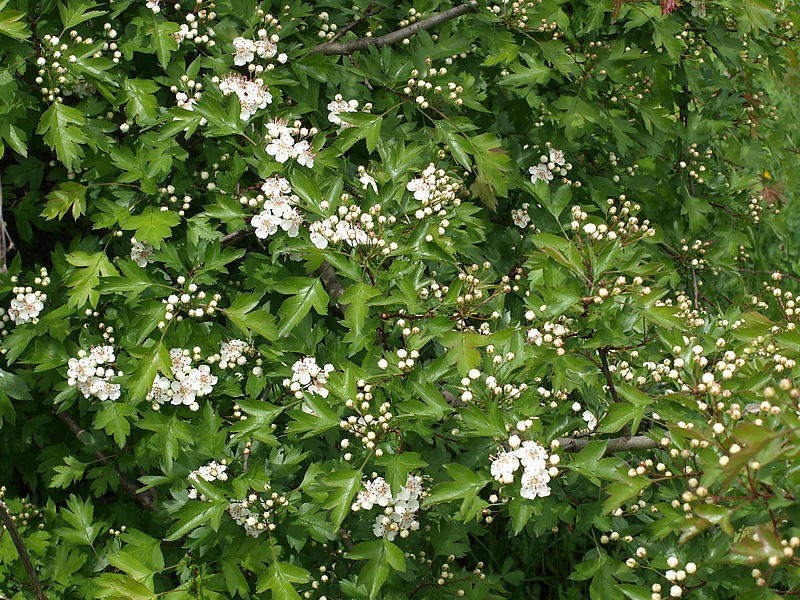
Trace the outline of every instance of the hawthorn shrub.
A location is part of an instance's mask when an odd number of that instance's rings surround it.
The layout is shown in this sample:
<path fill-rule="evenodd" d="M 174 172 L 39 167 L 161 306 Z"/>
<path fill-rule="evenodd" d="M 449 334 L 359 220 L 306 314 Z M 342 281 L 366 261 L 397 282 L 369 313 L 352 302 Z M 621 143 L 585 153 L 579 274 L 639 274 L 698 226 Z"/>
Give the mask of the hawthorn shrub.
<path fill-rule="evenodd" d="M 0 592 L 11 598 L 575 598 L 653 600 L 679 597 L 765 599 L 800 593 L 800 468 L 797 367 L 796 243 L 783 213 L 796 214 L 776 179 L 797 149 L 764 87 L 791 103 L 780 82 L 796 80 L 796 6 L 763 0 L 466 2 L 266 2 L 3 0 L 0 4 L 0 147 L 4 228 L 0 236 L 2 327 L 0 386 Z"/>

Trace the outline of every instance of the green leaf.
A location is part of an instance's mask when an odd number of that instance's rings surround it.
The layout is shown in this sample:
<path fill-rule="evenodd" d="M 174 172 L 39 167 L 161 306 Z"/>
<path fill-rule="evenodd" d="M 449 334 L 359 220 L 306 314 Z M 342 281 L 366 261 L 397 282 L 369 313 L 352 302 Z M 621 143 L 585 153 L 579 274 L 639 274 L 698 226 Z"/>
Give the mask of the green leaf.
<path fill-rule="evenodd" d="M 88 463 L 84 463 L 73 456 L 67 456 L 63 459 L 65 464 L 53 467 L 56 474 L 49 483 L 49 487 L 56 487 L 67 488 L 73 483 L 80 481 L 83 477 Z"/>
<path fill-rule="evenodd" d="M 31 33 L 26 23 L 22 19 L 26 16 L 25 12 L 13 10 L 0 12 L 0 34 L 19 40 L 24 40 L 31 37 Z M 8 0 L 4 0 L 0 5 L 0 11 L 7 5 Z"/>
<path fill-rule="evenodd" d="M 170 54 L 178 49 L 178 45 L 173 34 L 179 30 L 179 24 L 168 21 L 160 21 L 155 24 L 155 30 L 152 36 L 152 42 L 160 64 L 163 69 L 167 69 L 170 61 Z"/>
<path fill-rule="evenodd" d="M 72 0 L 65 3 L 59 3 L 58 7 L 62 22 L 65 30 L 73 28 L 87 20 L 105 15 L 108 11 L 92 10 L 100 5 L 80 0 L 76 1 Z"/>
<path fill-rule="evenodd" d="M 349 513 L 351 509 L 353 499 L 362 486 L 361 482 L 362 472 L 355 470 L 345 470 L 341 471 L 337 471 L 325 477 L 321 482 L 326 486 L 331 489 L 321 507 L 327 510 L 331 510 L 331 519 L 334 529 L 338 530 L 345 518 Z"/>
<path fill-rule="evenodd" d="M 167 541 L 175 541 L 213 519 L 219 519 L 226 509 L 226 505 L 199 501 L 190 501 L 176 512 L 174 516 L 177 520 L 167 532 L 165 539 Z"/>
<path fill-rule="evenodd" d="M 456 463 L 445 464 L 445 468 L 453 481 L 441 483 L 434 486 L 425 500 L 425 504 L 432 505 L 462 500 L 460 517 L 466 521 L 477 517 L 480 510 L 478 494 L 491 480 L 489 476 L 473 470 Z"/>
<path fill-rule="evenodd" d="M 366 319 L 369 314 L 369 301 L 373 298 L 380 296 L 380 291 L 373 287 L 362 282 L 358 282 L 348 287 L 339 299 L 339 303 L 347 306 L 345 314 L 354 336 L 360 335 Z"/>
<path fill-rule="evenodd" d="M 265 573 L 260 577 L 255 590 L 260 593 L 268 590 L 271 591 L 273 600 L 300 600 L 301 597 L 292 584 L 307 584 L 308 580 L 309 572 L 301 567 L 288 563 L 282 563 L 275 561 L 270 566 L 269 571 Z"/>
<path fill-rule="evenodd" d="M 255 294 L 241 294 L 234 300 L 228 308 L 220 310 L 246 335 L 249 337 L 251 330 L 259 334 L 267 340 L 273 340 L 277 338 L 277 330 L 274 322 L 274 318 L 271 314 L 264 310 L 254 310 L 260 301 L 262 296 Z"/>
<path fill-rule="evenodd" d="M 306 279 L 304 284 L 294 296 L 286 299 L 278 310 L 280 321 L 278 327 L 278 336 L 283 337 L 292 331 L 309 312 L 313 306 L 317 313 L 322 315 L 327 314 L 327 309 L 329 297 L 325 291 L 320 280 L 316 279 Z"/>
<path fill-rule="evenodd" d="M 66 278 L 66 284 L 70 288 L 69 299 L 69 305 L 76 308 L 81 308 L 88 302 L 95 308 L 100 296 L 98 285 L 101 277 L 118 276 L 118 273 L 104 252 L 89 253 L 81 251 L 77 251 L 66 255 L 67 262 L 76 268 Z"/>
<path fill-rule="evenodd" d="M 40 215 L 49 220 L 56 218 L 61 219 L 70 210 L 75 221 L 86 212 L 86 197 L 87 187 L 75 182 L 66 182 L 61 184 L 47 195 L 47 202 Z"/>
<path fill-rule="evenodd" d="M 70 527 L 60 527 L 55 529 L 55 533 L 63 538 L 68 542 L 80 545 L 86 545 L 91 546 L 102 529 L 103 525 L 99 523 L 94 523 L 93 506 L 89 500 L 84 502 L 75 495 L 71 495 L 67 502 L 67 508 L 61 510 L 61 517 Z"/>
<path fill-rule="evenodd" d="M 613 433 L 619 431 L 628 423 L 633 423 L 632 428 L 632 433 L 636 429 L 644 414 L 646 406 L 637 406 L 626 403 L 616 403 L 609 406 L 607 412 L 602 418 L 598 427 L 597 431 L 601 433 Z"/>
<path fill-rule="evenodd" d="M 139 348 L 130 352 L 137 360 L 136 370 L 129 377 L 127 389 L 131 403 L 135 404 L 143 400 L 150 391 L 159 368 L 164 372 L 169 372 L 171 362 L 168 347 L 160 340 L 151 346 Z"/>
<path fill-rule="evenodd" d="M 159 105 L 154 93 L 158 91 L 158 86 L 154 81 L 147 79 L 126 79 L 123 84 L 125 107 L 125 112 L 128 120 L 142 124 L 156 120 L 158 112 L 157 110 Z"/>
<path fill-rule="evenodd" d="M 0 368 L 0 389 L 11 398 L 18 400 L 31 400 L 32 398 L 28 385 L 22 377 L 16 374 L 5 371 Z"/>
<path fill-rule="evenodd" d="M 141 214 L 128 217 L 121 225 L 122 229 L 127 230 L 135 230 L 134 235 L 138 241 L 146 242 L 152 245 L 156 249 L 160 248 L 163 241 L 172 235 L 172 228 L 176 226 L 180 221 L 180 216 L 174 211 L 162 211 L 158 208 L 153 206 L 146 206 Z"/>
<path fill-rule="evenodd" d="M 121 402 L 107 401 L 101 410 L 96 414 L 94 422 L 95 427 L 104 429 L 106 433 L 113 436 L 115 441 L 119 447 L 123 447 L 127 438 L 131 431 L 131 424 L 127 419 L 136 413 L 135 408 Z"/>
<path fill-rule="evenodd" d="M 72 170 L 78 166 L 84 153 L 79 145 L 89 140 L 83 129 L 86 122 L 82 112 L 76 108 L 67 106 L 56 101 L 42 116 L 37 127 L 37 133 L 42 134 L 47 145 L 56 152 L 59 159 L 67 169 Z"/>

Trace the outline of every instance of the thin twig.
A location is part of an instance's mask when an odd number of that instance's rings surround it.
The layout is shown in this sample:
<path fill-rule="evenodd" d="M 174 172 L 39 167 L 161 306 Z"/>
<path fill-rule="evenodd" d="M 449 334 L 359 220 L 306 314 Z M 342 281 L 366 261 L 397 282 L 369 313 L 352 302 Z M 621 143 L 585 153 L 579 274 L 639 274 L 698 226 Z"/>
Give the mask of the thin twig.
<path fill-rule="evenodd" d="M 469 2 L 442 12 L 398 30 L 378 37 L 365 37 L 345 42 L 327 42 L 314 47 L 309 51 L 310 55 L 316 54 L 331 55 L 349 55 L 359 51 L 364 51 L 371 47 L 377 48 L 398 43 L 414 35 L 421 30 L 426 30 L 454 19 L 467 13 L 478 10 L 479 6 L 476 0 L 470 0 Z"/>
<path fill-rule="evenodd" d="M 113 464 L 114 460 L 103 452 L 98 450 L 94 454 L 104 466 L 113 466 L 119 477 L 121 486 L 137 500 L 141 504 L 154 512 L 158 512 L 151 495 L 137 491 L 139 487 L 123 473 L 117 466 Z M 70 413 L 64 411 L 60 412 L 54 412 L 55 416 L 67 426 L 83 445 L 89 446 L 92 442 L 82 437 L 87 432 Z"/>
<path fill-rule="evenodd" d="M 355 545 L 350 537 L 348 532 L 344 528 L 340 528 L 339 535 L 348 551 L 352 551 L 354 549 Z"/>
<path fill-rule="evenodd" d="M 619 396 L 614 384 L 607 360 L 608 349 L 604 348 L 601 348 L 597 350 L 601 363 L 600 367 L 606 381 L 611 397 L 615 403 L 621 402 Z"/>
<path fill-rule="evenodd" d="M 358 18 L 346 26 L 340 29 L 338 29 L 336 33 L 327 43 L 332 43 L 337 41 L 347 33 L 357 27 L 369 18 L 374 16 L 386 9 L 389 5 L 385 5 L 373 10 L 373 6 L 371 3 L 367 8 L 364 15 Z"/>
<path fill-rule="evenodd" d="M 18 553 L 24 568 L 27 573 L 32 586 L 38 600 L 47 600 L 43 592 L 34 567 L 14 520 L 8 510 L 4 501 L 0 499 L 0 519 L 10 534 Z"/>
<path fill-rule="evenodd" d="M 4 217 L 3 207 L 2 179 L 0 175 L 0 273 L 7 273 L 7 256 L 9 251 L 14 248 L 13 242 L 7 230 Z"/>
<path fill-rule="evenodd" d="M 605 454 L 609 454 L 622 451 L 651 449 L 659 447 L 659 442 L 648 437 L 644 436 L 625 436 L 609 439 Z M 584 438 L 567 437 L 558 439 L 561 451 L 570 452 L 577 452 L 583 449 L 593 440 Z"/>

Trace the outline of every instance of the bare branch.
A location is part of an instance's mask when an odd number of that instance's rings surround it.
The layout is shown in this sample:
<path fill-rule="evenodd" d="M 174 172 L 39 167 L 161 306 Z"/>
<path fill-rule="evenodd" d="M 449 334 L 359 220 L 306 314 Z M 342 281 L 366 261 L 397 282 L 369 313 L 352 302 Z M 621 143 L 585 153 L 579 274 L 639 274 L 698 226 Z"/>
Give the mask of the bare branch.
<path fill-rule="evenodd" d="M 622 437 L 609 439 L 605 453 L 608 454 L 624 451 L 653 449 L 660 446 L 658 441 L 645 436 L 624 436 Z M 567 438 L 559 438 L 560 449 L 566 452 L 577 452 L 583 449 L 593 440 L 585 438 L 565 437 Z"/>
<path fill-rule="evenodd" d="M 121 471 L 117 466 L 113 464 L 113 459 L 101 451 L 97 450 L 94 454 L 104 466 L 113 466 L 119 477 L 121 486 L 139 502 L 144 506 L 153 511 L 158 512 L 151 495 L 146 493 L 141 493 L 137 491 L 139 486 L 125 475 Z M 93 442 L 82 437 L 87 432 L 70 413 L 65 411 L 61 412 L 54 412 L 55 416 L 67 426 L 83 445 L 88 446 Z"/>
<path fill-rule="evenodd" d="M 310 50 L 309 54 L 338 55 L 350 55 L 359 51 L 364 51 L 371 47 L 377 48 L 398 43 L 414 35 L 421 30 L 426 30 L 454 19 L 465 14 L 480 9 L 477 0 L 471 0 L 466 3 L 434 15 L 428 18 L 393 32 L 377 37 L 365 37 L 346 42 L 327 42 L 314 47 Z"/>
<path fill-rule="evenodd" d="M 446 389 L 442 386 L 442 382 L 440 382 L 439 390 L 443 397 L 446 402 L 454 408 L 460 408 L 468 406 L 468 404 Z"/>
<path fill-rule="evenodd" d="M 37 600 L 47 600 L 43 592 L 34 567 L 14 520 L 8 510 L 4 501 L 0 499 L 0 520 L 8 531 L 13 541 L 18 553 L 23 566 L 28 575 L 30 581 L 36 596 Z"/>

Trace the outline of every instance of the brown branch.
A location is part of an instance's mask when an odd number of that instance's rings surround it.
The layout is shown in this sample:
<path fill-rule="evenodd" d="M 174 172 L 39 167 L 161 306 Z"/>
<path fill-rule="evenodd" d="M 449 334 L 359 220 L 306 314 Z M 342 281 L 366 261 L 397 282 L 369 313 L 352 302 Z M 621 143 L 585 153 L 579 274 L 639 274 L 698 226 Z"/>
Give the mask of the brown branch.
<path fill-rule="evenodd" d="M 220 240 L 220 245 L 222 248 L 226 247 L 247 236 L 252 233 L 255 229 L 252 227 L 245 227 L 245 228 L 235 231 L 224 236 Z"/>
<path fill-rule="evenodd" d="M 426 30 L 454 19 L 469 12 L 478 10 L 479 6 L 476 0 L 470 0 L 466 3 L 442 12 L 398 30 L 378 37 L 365 37 L 345 42 L 328 42 L 315 46 L 309 51 L 309 55 L 317 54 L 330 55 L 349 55 L 359 51 L 364 51 L 372 47 L 378 48 L 398 43 L 414 35 L 421 30 Z"/>
<path fill-rule="evenodd" d="M 615 403 L 621 402 L 619 396 L 614 384 L 607 360 L 608 349 L 604 348 L 601 348 L 597 350 L 601 363 L 600 367 L 606 381 L 611 397 Z"/>
<path fill-rule="evenodd" d="M 622 437 L 609 439 L 605 454 L 609 454 L 617 452 L 635 450 L 643 450 L 656 448 L 660 445 L 658 441 L 645 436 L 624 436 Z M 566 452 L 577 452 L 583 449 L 593 440 L 589 439 L 581 439 L 573 437 L 568 437 L 564 438 L 559 438 L 560 449 Z"/>
<path fill-rule="evenodd" d="M 347 310 L 348 305 L 339 303 L 339 298 L 344 294 L 345 289 L 334 269 L 327 261 L 323 261 L 317 271 L 322 282 L 328 293 L 337 304 L 343 313 Z"/>
<path fill-rule="evenodd" d="M 34 567 L 14 520 L 8 510 L 4 501 L 0 499 L 0 520 L 8 531 L 18 552 L 19 556 L 24 568 L 27 573 L 32 586 L 38 600 L 47 600 L 43 592 Z"/>
<path fill-rule="evenodd" d="M 454 394 L 442 387 L 442 382 L 440 382 L 439 390 L 443 397 L 446 402 L 454 408 L 463 408 L 469 405 Z"/>
<path fill-rule="evenodd" d="M 348 551 L 352 551 L 354 549 L 355 545 L 350 536 L 348 532 L 344 528 L 340 528 L 339 535 Z"/>
<path fill-rule="evenodd" d="M 137 491 L 139 487 L 123 473 L 117 466 L 113 464 L 114 460 L 103 452 L 98 450 L 94 454 L 104 466 L 113 466 L 119 477 L 121 486 L 141 504 L 152 511 L 158 512 L 151 495 L 146 493 L 141 493 Z M 61 412 L 54 412 L 55 416 L 66 425 L 84 446 L 89 446 L 92 442 L 82 437 L 87 432 L 70 413 L 65 411 Z"/>

